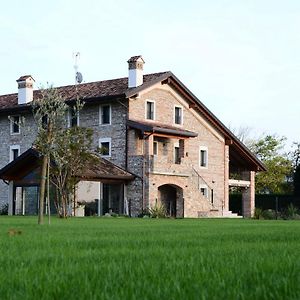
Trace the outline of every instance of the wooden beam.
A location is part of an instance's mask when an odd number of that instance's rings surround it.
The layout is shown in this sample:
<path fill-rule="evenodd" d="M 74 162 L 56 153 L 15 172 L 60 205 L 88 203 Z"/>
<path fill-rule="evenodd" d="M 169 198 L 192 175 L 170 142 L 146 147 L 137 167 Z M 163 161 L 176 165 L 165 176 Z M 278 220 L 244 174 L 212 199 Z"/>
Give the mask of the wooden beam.
<path fill-rule="evenodd" d="M 186 139 L 190 138 L 186 136 L 179 136 L 181 135 L 175 136 L 177 135 L 172 135 L 160 133 L 155 133 L 154 131 L 153 136 L 160 137 L 170 138 L 181 139 Z"/>

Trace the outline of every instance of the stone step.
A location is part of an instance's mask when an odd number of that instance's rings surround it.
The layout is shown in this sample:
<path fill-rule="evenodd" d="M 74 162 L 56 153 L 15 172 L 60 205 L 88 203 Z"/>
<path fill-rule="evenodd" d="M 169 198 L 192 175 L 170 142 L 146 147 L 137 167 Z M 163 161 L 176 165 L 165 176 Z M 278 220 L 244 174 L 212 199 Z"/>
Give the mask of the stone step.
<path fill-rule="evenodd" d="M 239 214 L 233 213 L 230 211 L 223 211 L 223 212 L 216 209 L 212 209 L 209 211 L 199 211 L 198 213 L 198 217 L 201 218 L 242 218 L 244 217 L 237 215 Z"/>

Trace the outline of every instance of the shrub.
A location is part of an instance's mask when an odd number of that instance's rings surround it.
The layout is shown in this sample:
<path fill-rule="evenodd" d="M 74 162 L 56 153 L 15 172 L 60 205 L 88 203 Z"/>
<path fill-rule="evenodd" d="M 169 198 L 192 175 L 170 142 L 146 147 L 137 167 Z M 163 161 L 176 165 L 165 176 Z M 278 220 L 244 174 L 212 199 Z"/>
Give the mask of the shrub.
<path fill-rule="evenodd" d="M 143 209 L 141 213 L 138 214 L 138 218 L 149 217 L 150 217 L 150 213 L 148 209 Z"/>
<path fill-rule="evenodd" d="M 153 218 L 165 218 L 166 216 L 166 210 L 163 204 L 158 204 L 157 202 L 154 206 L 149 209 L 150 217 Z"/>
<path fill-rule="evenodd" d="M 0 215 L 8 215 L 8 204 L 7 203 L 3 205 L 0 207 Z"/>
<path fill-rule="evenodd" d="M 269 220 L 273 220 L 276 219 L 276 211 L 275 211 L 271 209 L 267 209 L 269 210 L 264 210 L 262 211 L 262 215 L 263 219 Z"/>
<path fill-rule="evenodd" d="M 255 208 L 254 215 L 254 219 L 263 219 L 263 210 L 260 208 Z"/>
<path fill-rule="evenodd" d="M 285 211 L 285 217 L 288 219 L 299 219 L 298 210 L 298 208 L 296 207 L 291 203 L 287 208 Z"/>

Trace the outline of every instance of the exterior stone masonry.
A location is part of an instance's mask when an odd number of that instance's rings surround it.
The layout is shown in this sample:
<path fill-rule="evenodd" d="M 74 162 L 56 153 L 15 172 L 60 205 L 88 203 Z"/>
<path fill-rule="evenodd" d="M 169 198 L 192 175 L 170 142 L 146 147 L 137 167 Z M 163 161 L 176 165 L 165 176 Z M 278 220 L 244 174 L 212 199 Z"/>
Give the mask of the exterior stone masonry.
<path fill-rule="evenodd" d="M 96 98 L 92 101 L 86 103 L 79 117 L 79 126 L 92 128 L 94 132 L 93 148 L 99 147 L 100 138 L 110 142 L 110 155 L 104 157 L 116 165 L 135 175 L 135 179 L 128 182 L 121 181 L 113 183 L 120 189 L 120 184 L 124 185 L 124 193 L 118 193 L 125 199 L 118 199 L 124 202 L 118 207 L 124 207 L 124 213 L 128 213 L 132 216 L 137 216 L 158 204 L 163 204 L 169 216 L 176 217 L 188 217 L 231 216 L 229 210 L 229 186 L 237 183 L 229 178 L 231 158 L 230 153 L 234 137 L 220 126 L 216 126 L 217 118 L 212 122 L 210 117 L 187 101 L 186 94 L 170 84 L 167 76 L 174 76 L 169 72 L 146 75 L 154 80 L 152 84 L 147 83 L 137 88 L 133 87 L 129 91 L 137 90 L 129 96 L 127 86 L 124 93 L 111 97 Z M 21 154 L 31 147 L 36 135 L 36 126 L 31 113 L 19 112 L 20 117 L 25 120 L 19 134 L 11 134 L 10 121 L 7 114 L 1 113 L 0 118 L 0 130 L 1 134 L 0 145 L 0 168 L 4 167 L 10 160 L 10 146 L 19 145 Z M 257 162 L 238 142 L 234 141 L 240 152 L 235 149 L 235 155 L 247 155 L 248 163 L 241 166 L 234 164 L 235 168 L 240 169 L 247 178 L 246 187 L 243 193 L 243 207 L 245 216 L 252 216 L 254 208 L 254 182 L 255 170 Z M 110 105 L 110 124 L 100 124 L 100 107 L 104 105 Z M 9 198 L 9 186 L 1 181 L 0 186 L 0 207 L 7 203 Z M 148 120 L 146 115 L 147 101 L 154 104 L 154 120 Z M 175 107 L 181 122 L 175 122 Z M 98 84 L 109 90 L 109 82 Z M 148 130 L 162 124 L 161 130 Z M 118 84 L 124 84 L 124 79 L 117 79 Z M 101 185 L 99 185 L 99 202 L 101 195 Z M 140 127 L 134 127 L 132 123 L 139 124 Z M 155 80 L 164 76 L 164 80 Z M 203 166 L 199 163 L 202 158 Z M 88 88 L 83 85 L 83 90 Z M 112 189 L 111 193 L 116 197 Z"/>
<path fill-rule="evenodd" d="M 11 134 L 9 115 L 0 115 L 0 130 L 1 134 L 0 151 L 0 168 L 4 167 L 4 166 L 10 162 L 10 146 L 20 146 L 20 154 L 21 154 L 31 147 L 36 135 L 36 126 L 32 114 L 26 113 L 27 114 L 16 114 L 21 116 L 24 121 L 20 128 L 20 134 Z M 0 183 L 0 208 L 8 202 L 8 185 L 1 180 Z"/>
<path fill-rule="evenodd" d="M 198 217 L 199 212 L 204 211 L 208 211 L 214 208 L 222 212 L 225 188 L 225 141 L 221 134 L 214 129 L 198 114 L 190 108 L 184 99 L 167 85 L 163 85 L 159 84 L 141 95 L 138 99 L 131 99 L 129 103 L 129 118 L 140 121 L 144 121 L 146 113 L 146 101 L 155 101 L 155 120 L 152 122 L 159 122 L 174 126 L 174 109 L 176 105 L 183 108 L 183 125 L 176 125 L 180 128 L 198 133 L 198 137 L 181 140 L 180 138 L 164 138 L 152 136 L 144 143 L 136 137 L 131 134 L 130 144 L 135 144 L 135 155 L 133 154 L 134 150 L 130 149 L 129 156 L 133 156 L 137 157 L 141 155 L 144 148 L 145 160 L 148 162 L 145 173 L 145 184 L 144 189 L 146 190 L 144 202 L 144 207 L 151 207 L 160 199 L 159 188 L 164 185 L 169 185 L 177 187 L 179 191 L 183 191 L 184 211 L 184 217 Z M 201 194 L 193 177 L 195 171 L 200 175 L 207 184 L 214 192 L 214 206 L 212 206 L 208 199 Z M 179 141 L 184 142 L 184 154 L 179 165 L 174 163 L 174 145 L 179 145 Z M 208 166 L 205 168 L 199 166 L 199 155 L 200 147 L 205 147 L 208 151 Z M 158 142 L 158 155 L 153 156 L 153 150 L 151 146 L 154 140 Z M 177 204 L 183 207 L 182 203 Z"/>

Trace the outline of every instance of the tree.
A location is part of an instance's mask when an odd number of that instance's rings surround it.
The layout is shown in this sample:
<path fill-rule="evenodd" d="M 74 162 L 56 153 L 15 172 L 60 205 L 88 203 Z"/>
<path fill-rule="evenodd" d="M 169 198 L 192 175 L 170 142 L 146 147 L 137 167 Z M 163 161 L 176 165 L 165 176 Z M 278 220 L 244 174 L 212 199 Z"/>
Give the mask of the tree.
<path fill-rule="evenodd" d="M 282 154 L 281 151 L 283 149 L 286 138 L 284 137 L 278 137 L 275 135 L 267 135 L 262 137 L 251 145 L 250 144 L 250 149 L 265 165 L 268 171 L 264 172 L 258 173 L 256 177 L 256 187 L 258 193 L 291 193 L 291 185 L 288 179 L 291 175 L 292 171 L 292 163 L 287 154 Z"/>
<path fill-rule="evenodd" d="M 64 134 L 57 135 L 57 138 L 51 150 L 50 157 L 52 162 L 51 167 L 51 183 L 57 188 L 57 195 L 56 204 L 59 216 L 65 218 L 68 216 L 69 212 L 68 208 L 71 208 L 72 200 L 74 205 L 74 214 L 75 212 L 75 201 L 76 187 L 79 180 L 78 176 L 84 172 L 90 165 L 97 162 L 97 158 L 91 151 L 93 139 L 93 130 L 88 128 L 75 127 L 65 129 L 62 133 Z"/>
<path fill-rule="evenodd" d="M 64 100 L 53 87 L 49 87 L 49 88 L 41 90 L 41 96 L 33 100 L 32 107 L 33 105 L 33 113 L 37 126 L 37 137 L 35 141 L 35 146 L 42 156 L 41 179 L 40 183 L 39 198 L 38 224 L 43 224 L 44 203 L 45 199 L 45 193 L 47 170 L 47 165 L 49 161 L 50 152 L 58 133 L 63 127 L 65 123 L 65 117 L 67 106 Z"/>
<path fill-rule="evenodd" d="M 69 109 L 64 100 L 58 93 L 56 89 L 51 87 L 41 91 L 41 97 L 35 100 L 33 104 L 34 117 L 36 121 L 38 130 L 35 146 L 42 156 L 42 161 L 39 204 L 39 216 L 38 223 L 43 225 L 43 217 L 45 193 L 46 176 L 56 188 L 57 202 L 58 214 L 62 217 L 67 217 L 71 201 L 71 196 L 75 194 L 75 188 L 78 181 L 78 175 L 84 171 L 95 158 L 91 151 L 93 131 L 90 129 L 77 127 L 67 128 L 66 115 Z M 83 108 L 83 103 L 77 98 L 76 103 L 70 108 L 74 111 L 72 115 L 78 115 L 80 110 Z M 49 171 L 47 175 L 47 168 Z"/>
<path fill-rule="evenodd" d="M 300 196 L 300 143 L 298 142 L 294 142 L 292 148 L 293 146 L 293 150 L 290 153 L 290 158 L 292 162 L 293 166 L 293 179 L 294 195 L 296 196 Z"/>

